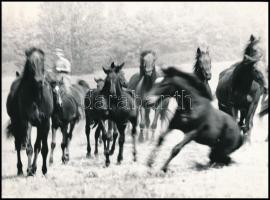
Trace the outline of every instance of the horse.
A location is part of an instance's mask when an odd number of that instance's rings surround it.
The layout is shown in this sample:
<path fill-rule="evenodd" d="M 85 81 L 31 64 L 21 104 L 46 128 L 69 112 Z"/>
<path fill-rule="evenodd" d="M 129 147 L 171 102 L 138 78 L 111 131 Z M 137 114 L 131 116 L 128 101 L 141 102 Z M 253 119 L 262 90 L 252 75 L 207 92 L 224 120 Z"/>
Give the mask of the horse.
<path fill-rule="evenodd" d="M 249 42 L 244 52 L 244 57 L 242 61 L 234 64 L 230 68 L 226 69 L 219 74 L 219 79 L 218 84 L 216 90 L 216 95 L 218 102 L 219 109 L 231 115 L 237 121 L 238 111 L 240 111 L 240 120 L 238 123 L 239 125 L 247 136 L 249 143 L 251 130 L 253 126 L 253 119 L 260 97 L 263 93 L 265 86 L 265 79 L 263 74 L 256 65 L 260 60 L 262 56 L 262 51 L 259 45 L 260 40 L 251 35 Z"/>
<path fill-rule="evenodd" d="M 79 110 L 81 105 L 82 104 L 78 104 L 78 101 L 82 102 L 85 94 L 84 90 L 89 89 L 89 85 L 83 80 L 79 80 L 77 84 L 73 84 L 71 88 L 71 94 L 67 92 L 64 86 L 63 79 L 59 81 L 55 80 L 50 82 L 52 88 L 53 94 L 54 106 L 54 110 L 51 118 L 52 120 L 52 125 L 51 127 L 52 131 L 52 135 L 51 150 L 49 162 L 51 165 L 53 162 L 53 153 L 56 145 L 55 140 L 56 132 L 59 127 L 62 133 L 63 137 L 61 145 L 62 151 L 62 161 L 65 165 L 69 160 L 69 150 L 70 142 L 72 138 L 72 134 L 76 123 L 78 123 L 82 116 Z M 72 95 L 73 92 L 76 95 Z M 67 129 L 69 125 L 69 130 Z"/>
<path fill-rule="evenodd" d="M 211 165 L 216 164 L 227 165 L 231 163 L 231 158 L 228 156 L 243 144 L 244 140 L 243 133 L 242 135 L 240 129 L 231 116 L 213 107 L 211 103 L 212 99 L 212 95 L 204 84 L 192 73 L 186 73 L 178 70 L 173 67 L 169 67 L 166 69 L 162 69 L 165 75 L 162 81 L 156 84 L 148 94 L 148 104 L 151 105 L 156 102 L 161 101 L 163 96 L 172 97 L 177 101 L 177 108 L 171 113 L 167 112 L 167 116 L 169 123 L 168 128 L 162 130 L 157 143 L 150 155 L 146 164 L 150 167 L 152 166 L 158 150 L 161 146 L 165 138 L 170 131 L 174 129 L 177 129 L 185 133 L 182 141 L 173 148 L 169 157 L 161 169 L 166 172 L 170 162 L 180 151 L 184 146 L 192 141 L 211 147 L 211 152 L 209 156 Z"/>
<path fill-rule="evenodd" d="M 21 145 L 26 143 L 26 151 L 28 158 L 27 176 L 33 175 L 36 173 L 38 153 L 41 152 L 43 159 L 42 171 L 44 175 L 47 173 L 46 158 L 47 160 L 48 148 L 47 141 L 50 125 L 50 120 L 53 110 L 53 94 L 50 85 L 46 80 L 44 76 L 44 62 L 45 54 L 40 48 L 32 47 L 25 51 L 26 60 L 23 72 L 12 84 L 7 99 L 6 108 L 7 106 L 7 112 L 10 118 L 10 123 L 7 128 L 7 134 L 15 137 L 15 145 L 17 153 L 17 175 L 23 175 L 22 165 L 20 152 L 21 148 Z M 31 132 L 32 126 L 37 127 L 37 135 L 34 147 L 34 158 L 32 164 L 31 164 L 33 152 L 33 148 L 31 142 Z"/>
<path fill-rule="evenodd" d="M 116 148 L 115 147 L 116 140 L 118 136 L 118 131 L 116 125 L 116 124 L 109 120 L 107 120 L 108 122 L 108 134 L 109 136 L 113 135 L 113 144 L 112 149 Z M 101 144 L 102 141 L 102 138 L 100 134 L 100 130 L 101 132 L 102 130 L 101 126 L 97 126 L 95 133 L 95 148 L 94 155 L 97 156 L 98 154 L 98 138 Z M 101 78 L 94 78 L 94 79 L 97 84 L 97 86 L 96 91 L 100 92 L 103 89 L 105 80 Z M 87 142 L 87 152 L 86 156 L 87 158 L 91 157 L 91 149 L 89 137 L 90 132 L 86 132 Z M 114 150 L 111 150 L 110 153 L 112 155 Z"/>
<path fill-rule="evenodd" d="M 115 65 L 113 61 L 109 69 L 102 67 L 106 75 L 104 86 L 101 91 L 94 90 L 88 92 L 85 99 L 86 127 L 86 135 L 89 134 L 91 125 L 100 125 L 103 134 L 102 136 L 104 147 L 105 161 L 105 165 L 109 167 L 110 161 L 109 156 L 112 155 L 115 147 L 113 143 L 111 150 L 109 150 L 110 144 L 111 136 L 108 135 L 104 126 L 104 121 L 109 120 L 115 123 L 119 132 L 119 153 L 117 159 L 119 165 L 123 159 L 123 147 L 125 140 L 125 130 L 127 122 L 130 121 L 132 125 L 133 151 L 133 160 L 136 161 L 136 147 L 135 142 L 137 119 L 137 110 L 136 105 L 130 93 L 124 89 L 125 84 L 125 80 L 121 71 L 121 70 L 124 65 L 124 62 L 120 65 Z M 91 146 L 89 145 L 87 148 Z"/>
<path fill-rule="evenodd" d="M 202 51 L 198 46 L 196 54 L 196 60 L 195 64 L 193 68 L 193 71 L 197 76 L 205 85 L 210 93 L 212 93 L 208 82 L 211 78 L 212 77 L 211 68 L 211 60 L 208 47 L 206 51 Z"/>
<path fill-rule="evenodd" d="M 139 141 L 142 142 L 144 141 L 144 131 L 146 128 L 146 141 L 148 138 L 148 132 L 150 125 L 150 119 L 149 115 L 151 110 L 144 105 L 145 99 L 145 94 L 150 91 L 154 84 L 156 79 L 161 76 L 161 75 L 157 73 L 155 62 L 156 60 L 156 54 L 154 51 L 150 50 L 144 50 L 140 55 L 140 72 L 135 74 L 131 77 L 129 82 L 128 84 L 128 88 L 132 90 L 141 98 L 141 102 L 142 104 L 139 108 L 139 112 L 141 120 L 140 121 L 140 128 Z M 152 139 L 154 139 L 154 135 L 157 125 L 158 118 L 160 109 L 158 107 L 155 111 L 154 117 L 153 121 L 151 125 L 152 133 Z"/>

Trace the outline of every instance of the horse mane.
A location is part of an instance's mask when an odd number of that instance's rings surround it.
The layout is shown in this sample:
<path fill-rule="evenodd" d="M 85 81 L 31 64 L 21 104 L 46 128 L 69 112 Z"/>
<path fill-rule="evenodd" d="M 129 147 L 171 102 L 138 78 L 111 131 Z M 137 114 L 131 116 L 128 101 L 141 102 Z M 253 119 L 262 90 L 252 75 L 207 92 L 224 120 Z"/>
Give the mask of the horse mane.
<path fill-rule="evenodd" d="M 39 68 L 39 65 L 43 65 L 41 67 L 41 69 L 43 73 L 45 72 L 44 65 L 44 53 L 41 49 L 34 47 L 28 48 L 30 49 L 25 50 L 25 54 L 27 58 L 25 63 L 23 73 L 22 75 L 23 79 L 29 79 L 29 75 L 30 77 L 33 71 L 35 74 L 36 69 Z M 40 53 L 42 57 L 38 56 L 40 55 L 31 56 L 34 52 L 38 52 L 39 55 Z M 32 65 L 34 65 L 36 66 L 34 69 Z"/>
<path fill-rule="evenodd" d="M 212 100 L 212 94 L 210 94 L 208 90 L 204 84 L 192 73 L 187 73 L 176 69 L 175 67 L 171 66 L 166 69 L 163 69 L 164 74 L 168 77 L 172 77 L 176 76 L 181 78 L 185 80 L 190 84 L 186 85 L 183 85 L 183 87 L 188 88 L 192 88 L 196 90 L 199 95 L 204 97 L 210 100 Z"/>

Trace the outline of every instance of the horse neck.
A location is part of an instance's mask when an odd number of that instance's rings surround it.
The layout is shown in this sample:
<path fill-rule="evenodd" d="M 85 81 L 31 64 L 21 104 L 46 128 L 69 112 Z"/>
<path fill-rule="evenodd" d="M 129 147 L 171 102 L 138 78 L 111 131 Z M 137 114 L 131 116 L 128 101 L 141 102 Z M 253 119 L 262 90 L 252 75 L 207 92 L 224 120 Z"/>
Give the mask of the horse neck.
<path fill-rule="evenodd" d="M 194 66 L 194 70 L 193 70 L 195 75 L 203 82 L 205 83 L 206 82 L 207 83 L 208 82 L 205 78 L 200 67 L 198 66 L 198 62 L 196 62 Z"/>
<path fill-rule="evenodd" d="M 236 67 L 233 72 L 232 79 L 232 89 L 235 91 L 241 92 L 245 92 L 250 89 L 251 86 L 254 79 L 252 74 L 253 66 L 254 65 L 248 65 L 242 62 L 236 66 Z"/>

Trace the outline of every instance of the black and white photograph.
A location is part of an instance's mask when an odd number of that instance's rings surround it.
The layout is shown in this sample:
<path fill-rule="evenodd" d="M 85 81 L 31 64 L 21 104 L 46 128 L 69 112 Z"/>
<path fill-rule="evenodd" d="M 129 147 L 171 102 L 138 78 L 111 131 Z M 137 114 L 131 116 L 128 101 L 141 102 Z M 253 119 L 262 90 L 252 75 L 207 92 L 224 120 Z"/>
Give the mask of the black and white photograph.
<path fill-rule="evenodd" d="M 268 92 L 268 55 L 269 5 L 267 1 L 255 2 L 151 2 L 135 1 L 67 2 L 55 1 L 17 2 L 1 1 L 1 20 L 2 37 L 1 66 L 2 133 L 1 138 L 1 198 L 269 198 L 269 157 Z"/>

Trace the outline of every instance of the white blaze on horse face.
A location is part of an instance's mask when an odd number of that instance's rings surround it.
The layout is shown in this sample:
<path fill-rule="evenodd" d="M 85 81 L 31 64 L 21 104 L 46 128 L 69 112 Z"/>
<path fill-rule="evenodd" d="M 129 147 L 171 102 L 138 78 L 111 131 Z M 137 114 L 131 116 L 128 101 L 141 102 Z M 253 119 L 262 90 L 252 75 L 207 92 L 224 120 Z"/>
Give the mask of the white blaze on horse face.
<path fill-rule="evenodd" d="M 145 67 L 145 71 L 147 75 L 151 75 L 155 65 L 155 59 L 153 55 L 154 54 L 149 54 L 145 56 L 144 59 Z"/>
<path fill-rule="evenodd" d="M 155 83 L 159 83 L 163 81 L 164 79 L 164 77 L 160 77 L 156 79 L 155 82 Z"/>
<path fill-rule="evenodd" d="M 57 96 L 59 105 L 62 106 L 62 99 L 60 95 L 60 89 L 58 85 L 55 87 L 55 89 Z"/>

